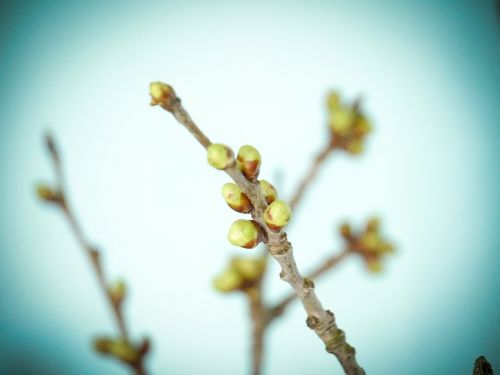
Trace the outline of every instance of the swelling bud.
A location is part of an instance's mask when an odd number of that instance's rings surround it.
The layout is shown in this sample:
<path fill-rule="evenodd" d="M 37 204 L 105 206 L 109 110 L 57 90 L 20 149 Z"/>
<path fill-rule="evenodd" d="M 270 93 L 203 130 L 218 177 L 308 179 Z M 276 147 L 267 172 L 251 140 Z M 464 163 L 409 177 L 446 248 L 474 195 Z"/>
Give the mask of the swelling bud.
<path fill-rule="evenodd" d="M 261 156 L 257 149 L 252 146 L 248 145 L 244 145 L 239 149 L 237 157 L 237 161 L 238 167 L 247 179 L 252 180 L 256 179 L 259 174 L 261 162 Z"/>
<path fill-rule="evenodd" d="M 160 105 L 166 109 L 170 110 L 176 98 L 176 95 L 173 89 L 170 85 L 158 81 L 150 83 L 151 106 Z"/>
<path fill-rule="evenodd" d="M 234 154 L 232 150 L 227 146 L 223 144 L 211 144 L 207 149 L 207 160 L 210 165 L 216 169 L 223 170 L 231 166 L 234 162 Z"/>
<path fill-rule="evenodd" d="M 248 197 L 243 193 L 241 188 L 237 184 L 233 183 L 227 183 L 223 185 L 221 193 L 228 206 L 234 210 L 241 213 L 249 213 L 253 207 Z"/>
<path fill-rule="evenodd" d="M 231 226 L 228 233 L 228 238 L 229 242 L 233 245 L 238 246 L 249 249 L 253 248 L 260 243 L 260 230 L 259 226 L 255 221 L 251 220 L 244 220 L 240 219 L 235 221 Z"/>
<path fill-rule="evenodd" d="M 268 181 L 264 180 L 260 180 L 259 182 L 261 191 L 267 203 L 270 204 L 276 200 L 278 196 L 277 192 L 273 185 L 268 182 Z"/>
<path fill-rule="evenodd" d="M 289 206 L 284 201 L 280 200 L 276 200 L 268 206 L 264 213 L 264 219 L 269 228 L 274 231 L 278 231 L 288 224 L 292 216 L 292 212 Z"/>

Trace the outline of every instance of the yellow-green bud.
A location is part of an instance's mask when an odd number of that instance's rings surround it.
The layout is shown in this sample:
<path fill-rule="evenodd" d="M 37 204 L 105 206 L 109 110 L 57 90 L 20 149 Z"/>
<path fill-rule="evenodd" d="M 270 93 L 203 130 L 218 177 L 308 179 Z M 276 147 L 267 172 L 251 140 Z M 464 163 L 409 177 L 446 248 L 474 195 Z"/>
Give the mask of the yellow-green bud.
<path fill-rule="evenodd" d="M 360 154 L 363 150 L 363 144 L 361 140 L 359 139 L 353 139 L 347 146 L 346 148 L 348 152 L 354 155 Z"/>
<path fill-rule="evenodd" d="M 371 260 L 370 260 L 366 263 L 369 270 L 374 273 L 380 273 L 382 270 L 382 264 L 379 260 L 375 259 Z"/>
<path fill-rule="evenodd" d="M 173 89 L 170 85 L 158 81 L 150 83 L 150 87 L 151 105 L 160 105 L 167 109 L 170 109 L 176 97 L 176 95 Z"/>
<path fill-rule="evenodd" d="M 340 135 L 344 135 L 348 133 L 352 128 L 355 118 L 355 114 L 353 110 L 348 107 L 341 107 L 332 111 L 330 115 L 330 127 L 333 132 Z"/>
<path fill-rule="evenodd" d="M 274 186 L 267 181 L 265 180 L 260 180 L 259 182 L 261 190 L 262 193 L 267 203 L 270 204 L 276 200 L 278 196 L 277 192 Z"/>
<path fill-rule="evenodd" d="M 112 347 L 113 341 L 113 340 L 108 338 L 102 337 L 94 339 L 94 347 L 97 352 L 102 354 L 106 354 L 110 353 Z"/>
<path fill-rule="evenodd" d="M 380 224 L 379 218 L 373 217 L 369 219 L 366 226 L 366 230 L 371 232 L 375 232 L 379 230 Z"/>
<path fill-rule="evenodd" d="M 354 126 L 352 132 L 354 136 L 358 137 L 362 137 L 371 132 L 372 128 L 372 127 L 369 121 L 363 116 L 359 116 L 357 120 L 355 121 Z"/>
<path fill-rule="evenodd" d="M 239 149 L 237 157 L 237 163 L 240 170 L 245 176 L 248 180 L 253 180 L 257 178 L 259 174 L 261 162 L 261 156 L 257 149 L 252 146 L 248 145 L 244 145 Z"/>
<path fill-rule="evenodd" d="M 237 184 L 233 183 L 225 183 L 222 188 L 222 195 L 229 207 L 238 212 L 243 213 L 249 213 L 253 207 L 249 199 L 243 192 L 241 188 Z"/>
<path fill-rule="evenodd" d="M 110 354 L 117 358 L 126 363 L 133 364 L 137 362 L 140 358 L 140 355 L 136 349 L 131 345 L 127 342 L 121 339 L 113 341 L 110 351 Z"/>
<path fill-rule="evenodd" d="M 223 170 L 229 167 L 234 164 L 234 154 L 232 150 L 227 146 L 223 144 L 211 144 L 207 149 L 207 160 L 210 165 L 216 169 Z"/>
<path fill-rule="evenodd" d="M 229 269 L 225 271 L 225 272 L 214 279 L 213 284 L 214 288 L 219 291 L 225 293 L 237 290 L 241 287 L 242 282 L 242 278 L 240 275 L 240 273 L 233 269 Z"/>
<path fill-rule="evenodd" d="M 245 248 L 251 249 L 258 245 L 260 241 L 260 229 L 259 224 L 252 220 L 244 220 L 240 219 L 235 221 L 231 226 L 228 233 L 228 239 L 231 244 Z"/>
<path fill-rule="evenodd" d="M 292 212 L 288 204 L 281 200 L 276 200 L 268 206 L 264 213 L 264 218 L 266 223 L 270 229 L 274 231 L 278 231 L 289 223 L 292 215 Z"/>
<path fill-rule="evenodd" d="M 231 266 L 234 270 L 240 274 L 242 278 L 248 281 L 254 281 L 260 278 L 265 270 L 266 264 L 266 258 L 264 257 L 253 258 L 245 257 L 234 257 L 231 262 Z"/>
<path fill-rule="evenodd" d="M 362 235 L 362 236 L 360 240 L 361 245 L 365 248 L 366 251 L 373 252 L 377 252 L 378 248 L 380 244 L 380 238 L 378 233 L 376 232 L 367 232 Z"/>
<path fill-rule="evenodd" d="M 37 186 L 37 190 L 36 190 L 38 198 L 46 202 L 54 203 L 62 201 L 61 200 L 61 195 L 56 191 L 47 185 L 43 184 L 41 184 Z"/>
<path fill-rule="evenodd" d="M 352 235 L 352 232 L 350 224 L 346 223 L 342 223 L 339 229 L 339 230 L 342 237 L 348 240 L 351 239 Z"/>
<path fill-rule="evenodd" d="M 111 299 L 115 305 L 118 305 L 122 303 L 125 297 L 126 293 L 126 285 L 124 281 L 122 280 L 118 280 L 111 284 L 108 288 L 108 292 Z"/>
<path fill-rule="evenodd" d="M 333 91 L 329 93 L 327 97 L 327 105 L 328 107 L 331 111 L 336 109 L 339 108 L 340 104 L 341 104 L 340 97 L 339 93 L 334 91 Z"/>

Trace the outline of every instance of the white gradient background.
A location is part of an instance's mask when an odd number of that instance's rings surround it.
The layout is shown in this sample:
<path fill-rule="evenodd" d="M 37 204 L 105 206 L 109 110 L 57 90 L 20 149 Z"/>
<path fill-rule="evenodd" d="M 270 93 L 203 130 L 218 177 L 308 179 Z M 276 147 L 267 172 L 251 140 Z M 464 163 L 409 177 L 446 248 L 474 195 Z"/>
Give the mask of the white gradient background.
<path fill-rule="evenodd" d="M 105 265 L 113 277 L 125 276 L 132 292 L 125 308 L 135 337 L 146 334 L 153 338 L 154 350 L 147 363 L 154 374 L 247 374 L 249 329 L 245 301 L 238 296 L 221 296 L 211 289 L 211 278 L 220 271 L 229 255 L 247 253 L 226 243 L 226 229 L 238 215 L 227 209 L 218 192 L 227 177 L 207 166 L 203 149 L 169 115 L 148 105 L 148 82 L 158 79 L 172 83 L 194 118 L 213 140 L 237 146 L 247 143 L 257 146 L 264 158 L 262 177 L 272 180 L 282 170 L 281 195 L 287 198 L 317 149 L 325 142 L 324 94 L 335 87 L 351 99 L 361 94 L 376 127 L 361 158 L 338 155 L 328 162 L 300 208 L 289 234 L 301 269 L 306 270 L 342 245 L 333 229 L 345 218 L 361 224 L 371 213 L 382 216 L 385 233 L 398 244 L 398 254 L 387 261 L 382 276 L 368 275 L 359 259 L 351 258 L 316 286 L 324 305 L 333 310 L 369 374 L 470 374 L 474 359 L 483 353 L 500 370 L 500 295 L 498 242 L 500 30 L 492 1 L 457 1 L 159 2 L 73 1 L 21 2 L 2 5 L 0 36 L 0 372 L 8 374 L 126 374 L 118 363 L 95 356 L 89 345 L 92 335 L 114 333 L 114 326 L 88 266 L 60 214 L 34 199 L 35 183 L 53 178 L 41 141 L 44 130 L 53 130 L 63 151 L 72 201 L 89 236 L 105 251 Z M 342 373 L 335 359 L 325 353 L 321 343 L 304 324 L 304 312 L 296 305 L 269 332 L 265 374 Z M 289 292 L 274 264 L 268 281 L 270 298 Z"/>

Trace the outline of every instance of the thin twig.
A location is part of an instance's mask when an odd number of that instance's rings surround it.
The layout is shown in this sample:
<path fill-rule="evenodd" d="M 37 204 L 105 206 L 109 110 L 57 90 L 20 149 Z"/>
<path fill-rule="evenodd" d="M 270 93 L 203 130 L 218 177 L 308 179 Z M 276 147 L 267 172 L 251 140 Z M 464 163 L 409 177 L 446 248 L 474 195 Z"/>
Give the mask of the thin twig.
<path fill-rule="evenodd" d="M 90 242 L 84 234 L 81 226 L 68 202 L 64 171 L 63 170 L 60 154 L 52 137 L 49 135 L 46 136 L 46 143 L 52 162 L 56 178 L 56 187 L 59 199 L 56 202 L 59 206 L 64 214 L 77 241 L 83 251 L 88 258 L 96 276 L 99 287 L 104 295 L 111 309 L 115 322 L 120 333 L 121 339 L 130 344 L 127 326 L 122 311 L 122 307 L 121 303 L 117 303 L 113 300 L 101 261 L 101 254 Z M 136 375 L 146 375 L 146 371 L 144 367 L 143 358 L 141 355 L 136 364 L 128 364 Z"/>
<path fill-rule="evenodd" d="M 290 200 L 289 205 L 292 210 L 295 209 L 298 204 L 301 200 L 307 188 L 312 182 L 316 176 L 320 168 L 327 158 L 335 149 L 334 143 L 329 142 L 317 155 L 314 159 L 309 169 L 306 174 L 301 181 L 296 191 L 292 196 Z"/>
<path fill-rule="evenodd" d="M 314 283 L 309 279 L 304 279 L 300 274 L 295 261 L 291 244 L 287 239 L 285 231 L 273 232 L 267 226 L 263 217 L 267 204 L 260 190 L 258 183 L 246 179 L 235 164 L 224 170 L 241 188 L 253 204 L 252 218 L 261 225 L 264 234 L 266 247 L 271 256 L 280 264 L 282 270 L 280 274 L 281 279 L 289 283 L 301 301 L 308 317 L 306 322 L 309 328 L 313 329 L 320 339 L 324 342 L 326 350 L 337 357 L 346 374 L 353 375 L 366 374 L 358 364 L 355 357 L 355 349 L 350 345 L 346 341 L 344 332 L 338 328 L 334 315 L 331 311 L 324 309 L 314 290 Z M 172 91 L 170 100 L 167 105 L 161 105 L 165 110 L 172 112 L 175 118 L 192 133 L 202 146 L 206 148 L 210 145 L 210 141 L 192 120 L 183 107 L 180 100 Z"/>

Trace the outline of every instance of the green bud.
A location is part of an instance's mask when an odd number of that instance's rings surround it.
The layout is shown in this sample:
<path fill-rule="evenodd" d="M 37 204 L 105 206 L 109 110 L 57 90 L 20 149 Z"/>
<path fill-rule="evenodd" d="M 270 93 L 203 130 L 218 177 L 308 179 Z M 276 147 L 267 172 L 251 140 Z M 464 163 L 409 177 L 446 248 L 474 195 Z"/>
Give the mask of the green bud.
<path fill-rule="evenodd" d="M 158 81 L 150 83 L 150 88 L 151 104 L 152 106 L 156 105 L 160 105 L 167 109 L 168 109 L 172 106 L 173 102 L 176 97 L 175 93 L 173 89 L 170 85 Z"/>
<path fill-rule="evenodd" d="M 237 290 L 239 289 L 242 283 L 242 278 L 240 275 L 240 273 L 233 269 L 229 269 L 225 271 L 225 272 L 214 279 L 213 284 L 214 287 L 217 291 L 225 293 Z"/>
<path fill-rule="evenodd" d="M 94 347 L 97 352 L 101 354 L 109 354 L 111 350 L 113 342 L 113 340 L 108 338 L 103 337 L 99 337 L 94 340 Z"/>
<path fill-rule="evenodd" d="M 380 244 L 380 238 L 378 233 L 376 232 L 365 232 L 362 236 L 360 240 L 360 244 L 363 246 L 366 251 L 371 252 L 377 252 L 378 248 Z"/>
<path fill-rule="evenodd" d="M 254 281 L 260 278 L 265 270 L 266 266 L 266 257 L 249 258 L 251 257 L 234 257 L 231 262 L 231 266 L 234 270 L 240 274 L 242 278 L 248 281 Z"/>
<path fill-rule="evenodd" d="M 228 239 L 231 244 L 245 248 L 252 249 L 260 243 L 260 230 L 259 226 L 255 221 L 251 220 L 244 220 L 240 219 L 235 221 L 231 226 L 228 233 Z"/>
<path fill-rule="evenodd" d="M 354 139 L 347 145 L 346 149 L 348 152 L 354 155 L 356 155 L 362 153 L 364 147 L 362 141 L 359 139 Z"/>
<path fill-rule="evenodd" d="M 268 181 L 264 180 L 260 180 L 259 182 L 261 190 L 262 193 L 267 203 L 270 204 L 276 200 L 278 196 L 277 192 L 273 185 L 268 182 Z"/>
<path fill-rule="evenodd" d="M 329 93 L 327 97 L 327 105 L 330 111 L 332 111 L 339 108 L 341 104 L 340 97 L 339 93 L 334 91 L 333 91 Z"/>
<path fill-rule="evenodd" d="M 348 240 L 351 239 L 352 235 L 352 230 L 350 224 L 346 223 L 342 223 L 339 229 L 339 231 L 342 237 Z"/>
<path fill-rule="evenodd" d="M 207 160 L 210 165 L 216 169 L 223 170 L 233 165 L 234 161 L 234 154 L 232 150 L 227 146 L 223 144 L 211 144 L 207 149 Z"/>
<path fill-rule="evenodd" d="M 382 263 L 377 259 L 372 259 L 374 260 L 370 260 L 366 263 L 369 270 L 374 273 L 378 273 L 382 272 L 383 268 L 382 267 Z"/>
<path fill-rule="evenodd" d="M 59 192 L 58 192 L 52 188 L 47 185 L 43 184 L 39 184 L 36 189 L 36 191 L 38 198 L 46 202 L 53 203 L 60 203 L 62 198 Z"/>
<path fill-rule="evenodd" d="M 252 146 L 248 145 L 244 145 L 239 149 L 237 157 L 237 163 L 240 170 L 245 176 L 248 180 L 253 180 L 257 178 L 259 174 L 261 162 L 261 156 L 257 149 Z"/>
<path fill-rule="evenodd" d="M 352 128 L 354 122 L 355 116 L 355 112 L 351 108 L 347 107 L 341 107 L 332 111 L 330 115 L 330 127 L 332 131 L 336 134 L 342 135 L 346 135 Z"/>
<path fill-rule="evenodd" d="M 233 183 L 225 183 L 222 188 L 222 195 L 227 204 L 234 210 L 241 213 L 249 213 L 253 207 L 248 197 L 244 194 L 242 190 L 237 184 Z"/>
<path fill-rule="evenodd" d="M 264 213 L 264 219 L 266 223 L 271 230 L 278 231 L 288 224 L 292 216 L 292 212 L 288 204 L 281 200 L 276 200 L 268 206 Z"/>
<path fill-rule="evenodd" d="M 380 222 L 378 218 L 374 217 L 373 217 L 369 219 L 366 225 L 366 230 L 370 232 L 374 232 L 378 231 L 380 226 Z"/>
<path fill-rule="evenodd" d="M 352 132 L 354 136 L 359 137 L 363 137 L 367 134 L 371 132 L 372 128 L 372 127 L 369 121 L 363 116 L 359 116 L 355 122 L 354 125 Z"/>
<path fill-rule="evenodd" d="M 118 359 L 126 363 L 132 364 L 136 363 L 140 359 L 140 355 L 138 351 L 130 344 L 124 340 L 119 339 L 113 341 L 111 346 L 110 353 L 112 355 Z"/>
<path fill-rule="evenodd" d="M 126 293 L 126 285 L 124 281 L 122 280 L 118 280 L 108 287 L 108 292 L 111 298 L 111 299 L 115 305 L 120 305 L 123 301 L 125 297 Z"/>

